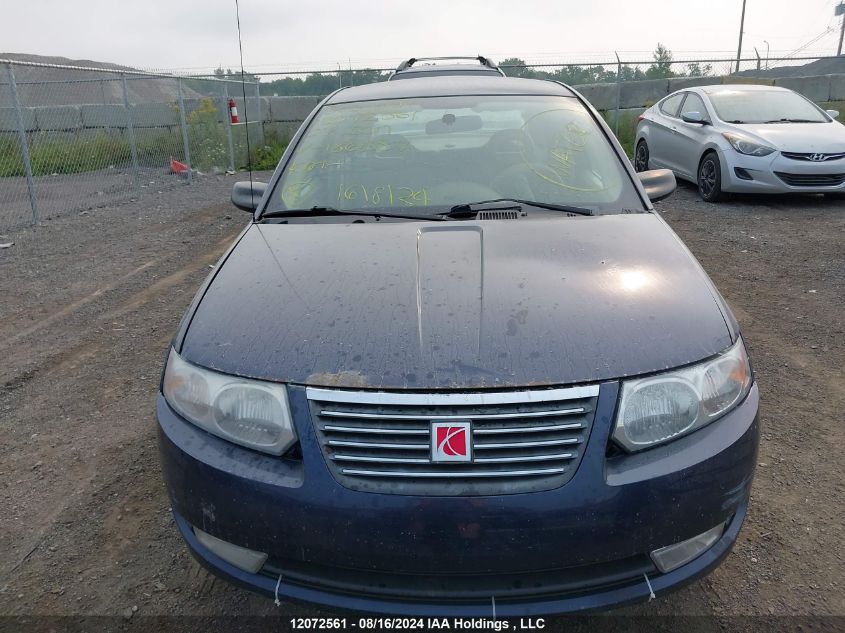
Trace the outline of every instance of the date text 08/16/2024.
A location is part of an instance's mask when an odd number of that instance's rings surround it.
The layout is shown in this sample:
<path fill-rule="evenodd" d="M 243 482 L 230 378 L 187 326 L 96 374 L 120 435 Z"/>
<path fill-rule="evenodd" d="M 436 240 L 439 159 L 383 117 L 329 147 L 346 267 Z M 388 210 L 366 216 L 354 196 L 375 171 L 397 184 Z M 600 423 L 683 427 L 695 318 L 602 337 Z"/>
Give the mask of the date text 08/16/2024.
<path fill-rule="evenodd" d="M 481 618 L 412 618 L 366 617 L 351 619 L 343 617 L 333 618 L 299 618 L 290 618 L 290 624 L 293 630 L 347 630 L 351 629 L 368 630 L 383 629 L 402 630 L 491 630 L 495 631 L 512 630 L 541 630 L 545 628 L 545 618 L 519 618 L 516 622 L 509 619 Z"/>

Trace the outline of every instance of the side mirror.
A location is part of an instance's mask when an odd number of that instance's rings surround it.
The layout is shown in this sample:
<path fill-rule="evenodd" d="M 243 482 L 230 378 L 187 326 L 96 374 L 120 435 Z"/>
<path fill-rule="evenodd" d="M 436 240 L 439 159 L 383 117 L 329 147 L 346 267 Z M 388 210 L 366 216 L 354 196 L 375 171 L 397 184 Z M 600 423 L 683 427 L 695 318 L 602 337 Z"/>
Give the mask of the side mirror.
<path fill-rule="evenodd" d="M 675 175 L 671 170 L 665 169 L 656 169 L 637 173 L 647 195 L 652 202 L 656 202 L 665 198 L 672 194 L 675 190 L 677 185 Z"/>
<path fill-rule="evenodd" d="M 238 208 L 250 212 L 254 212 L 267 189 L 267 183 L 259 182 L 240 181 L 234 184 L 231 195 L 231 202 Z"/>
<path fill-rule="evenodd" d="M 695 111 L 690 111 L 692 112 L 683 113 L 681 117 L 684 122 L 695 124 L 699 124 L 703 125 L 707 123 L 702 113 Z"/>
<path fill-rule="evenodd" d="M 826 112 L 831 118 L 835 120 L 838 119 L 840 112 L 837 110 L 830 109 L 832 110 L 826 110 Z"/>

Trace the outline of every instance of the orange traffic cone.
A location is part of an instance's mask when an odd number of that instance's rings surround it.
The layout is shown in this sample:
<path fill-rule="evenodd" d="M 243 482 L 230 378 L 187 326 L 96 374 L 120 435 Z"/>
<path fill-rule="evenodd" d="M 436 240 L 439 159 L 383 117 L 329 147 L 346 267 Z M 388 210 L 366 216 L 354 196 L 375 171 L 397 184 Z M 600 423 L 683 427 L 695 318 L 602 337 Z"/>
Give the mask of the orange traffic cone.
<path fill-rule="evenodd" d="M 171 173 L 178 174 L 182 174 L 188 172 L 188 166 L 181 162 L 176 160 L 171 157 L 170 160 L 170 167 Z"/>

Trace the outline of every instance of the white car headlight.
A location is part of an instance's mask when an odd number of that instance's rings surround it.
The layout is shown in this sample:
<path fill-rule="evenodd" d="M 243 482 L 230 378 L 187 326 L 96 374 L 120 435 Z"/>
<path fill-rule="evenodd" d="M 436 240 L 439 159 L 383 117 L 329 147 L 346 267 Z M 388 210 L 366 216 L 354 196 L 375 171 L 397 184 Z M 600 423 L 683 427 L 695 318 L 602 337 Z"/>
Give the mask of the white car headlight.
<path fill-rule="evenodd" d="M 760 157 L 768 155 L 776 151 L 774 148 L 760 144 L 740 135 L 726 132 L 722 134 L 725 138 L 737 152 L 747 155 Z"/>
<path fill-rule="evenodd" d="M 297 439 L 290 413 L 285 386 L 278 384 L 246 379 L 215 372 L 187 363 L 171 348 L 163 381 L 163 393 L 170 406 L 186 419 L 213 434 L 240 445 L 276 455 L 284 453 Z"/>
<path fill-rule="evenodd" d="M 624 381 L 616 424 L 613 435 L 614 439 L 629 451 L 642 450 L 671 440 L 696 430 L 722 416 L 742 400 L 749 390 L 752 382 L 752 375 L 744 345 L 741 339 L 727 351 L 703 363 L 645 378 Z"/>

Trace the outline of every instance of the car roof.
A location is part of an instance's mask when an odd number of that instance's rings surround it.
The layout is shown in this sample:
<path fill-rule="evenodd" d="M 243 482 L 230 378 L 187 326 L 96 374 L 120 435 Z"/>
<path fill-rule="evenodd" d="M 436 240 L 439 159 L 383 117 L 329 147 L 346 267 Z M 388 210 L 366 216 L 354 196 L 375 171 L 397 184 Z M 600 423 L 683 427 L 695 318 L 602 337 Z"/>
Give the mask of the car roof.
<path fill-rule="evenodd" d="M 545 80 L 505 77 L 478 72 L 476 76 L 462 75 L 427 77 L 415 78 L 411 81 L 386 81 L 341 89 L 329 97 L 326 105 L 361 101 L 422 97 L 471 95 L 529 95 L 575 97 L 573 91 L 563 84 Z"/>
<path fill-rule="evenodd" d="M 493 74 L 501 76 L 497 68 L 482 65 L 478 64 L 474 65 L 470 64 L 425 64 L 410 66 L 401 70 L 397 70 L 394 74 L 408 74 L 445 71 L 454 72 L 464 72 L 468 74 L 477 73 L 482 73 Z"/>
<path fill-rule="evenodd" d="M 777 91 L 788 92 L 788 89 L 771 85 L 747 84 L 719 84 L 717 85 L 699 86 L 697 89 L 708 94 L 713 94 L 721 92 L 729 92 L 744 91 L 748 92 L 769 91 Z"/>

